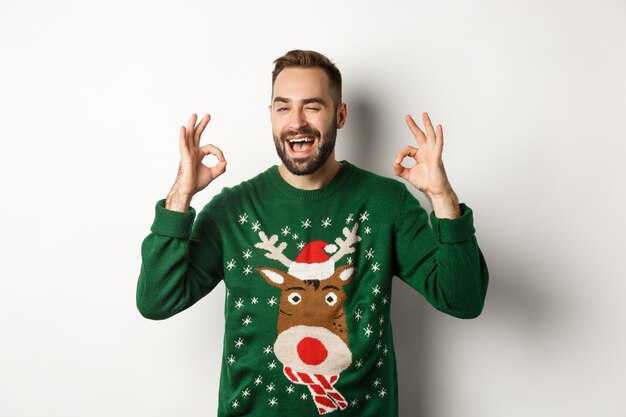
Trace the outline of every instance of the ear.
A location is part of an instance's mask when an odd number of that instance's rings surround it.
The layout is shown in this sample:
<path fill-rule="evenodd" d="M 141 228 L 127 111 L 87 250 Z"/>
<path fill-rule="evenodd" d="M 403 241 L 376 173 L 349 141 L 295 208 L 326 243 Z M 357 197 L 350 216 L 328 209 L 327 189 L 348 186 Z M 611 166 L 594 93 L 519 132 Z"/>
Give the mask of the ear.
<path fill-rule="evenodd" d="M 256 269 L 270 285 L 281 288 L 287 278 L 289 274 L 283 271 L 277 269 L 271 268 L 258 268 Z"/>
<path fill-rule="evenodd" d="M 345 125 L 348 116 L 347 105 L 346 103 L 342 103 L 338 106 L 336 118 L 337 116 L 337 128 L 340 129 Z"/>
<path fill-rule="evenodd" d="M 343 265 L 336 269 L 335 274 L 343 283 L 345 285 L 349 283 L 356 269 L 356 267 L 352 265 Z"/>

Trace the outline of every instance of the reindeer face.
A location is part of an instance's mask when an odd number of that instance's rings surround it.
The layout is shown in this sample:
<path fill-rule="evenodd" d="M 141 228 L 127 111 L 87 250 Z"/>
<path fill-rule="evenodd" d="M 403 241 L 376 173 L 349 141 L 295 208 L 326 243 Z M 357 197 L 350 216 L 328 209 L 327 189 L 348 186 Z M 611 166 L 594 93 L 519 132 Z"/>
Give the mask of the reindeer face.
<path fill-rule="evenodd" d="M 274 353 L 287 369 L 317 375 L 337 375 L 350 365 L 352 358 L 351 352 L 348 347 L 348 335 L 344 310 L 346 296 L 343 287 L 349 283 L 355 270 L 354 266 L 346 265 L 334 268 L 335 263 L 344 256 L 355 251 L 353 245 L 362 239 L 357 234 L 359 224 L 355 223 L 351 229 L 343 228 L 342 232 L 345 238 L 335 238 L 336 245 L 330 245 L 323 241 L 309 241 L 294 262 L 283 254 L 287 242 L 278 243 L 278 235 L 267 236 L 263 231 L 259 232 L 260 241 L 254 246 L 267 252 L 265 256 L 280 262 L 288 268 L 288 272 L 272 268 L 258 268 L 257 270 L 269 284 L 281 289 L 281 296 L 277 326 L 278 334 L 274 347 Z M 333 254 L 329 258 L 322 251 Z"/>
<path fill-rule="evenodd" d="M 268 283 L 282 290 L 279 310 L 278 333 L 296 325 L 309 325 L 326 327 L 343 339 L 347 343 L 347 332 L 343 308 L 346 297 L 343 287 L 349 283 L 355 268 L 348 265 L 338 267 L 332 277 L 322 280 L 302 280 L 294 277 L 286 272 L 270 268 L 259 268 L 258 270 Z"/>
<path fill-rule="evenodd" d="M 278 336 L 274 349 L 278 358 L 284 365 L 301 371 L 328 374 L 338 374 L 351 363 L 351 354 L 348 348 L 348 336 L 344 308 L 346 297 L 343 287 L 348 284 L 355 270 L 353 266 L 345 265 L 336 269 L 331 277 L 320 280 L 301 280 L 286 272 L 271 268 L 261 268 L 257 269 L 269 284 L 282 289 L 277 326 Z"/>

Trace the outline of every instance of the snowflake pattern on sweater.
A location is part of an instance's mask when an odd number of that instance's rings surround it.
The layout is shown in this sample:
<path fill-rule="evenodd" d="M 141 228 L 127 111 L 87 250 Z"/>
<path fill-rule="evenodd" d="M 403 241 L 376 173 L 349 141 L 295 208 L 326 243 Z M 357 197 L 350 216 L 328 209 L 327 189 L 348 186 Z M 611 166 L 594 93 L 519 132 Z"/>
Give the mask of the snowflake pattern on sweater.
<path fill-rule="evenodd" d="M 398 416 L 396 364 L 389 316 L 393 275 L 397 276 L 426 297 L 434 307 L 456 317 L 473 318 L 482 307 L 488 275 L 474 235 L 471 210 L 462 205 L 462 218 L 452 221 L 440 221 L 431 215 L 432 229 L 428 226 L 428 215 L 402 183 L 372 174 L 346 163 L 327 187 L 309 191 L 294 189 L 281 178 L 276 167 L 215 196 L 196 217 L 194 211 L 179 213 L 166 210 L 159 201 L 152 229 L 142 245 L 142 266 L 137 289 L 137 306 L 145 317 L 161 320 L 176 314 L 195 304 L 221 282 L 225 282 L 224 337 L 218 408 L 218 417 L 244 415 L 259 417 L 290 415 L 313 417 L 321 414 Z"/>

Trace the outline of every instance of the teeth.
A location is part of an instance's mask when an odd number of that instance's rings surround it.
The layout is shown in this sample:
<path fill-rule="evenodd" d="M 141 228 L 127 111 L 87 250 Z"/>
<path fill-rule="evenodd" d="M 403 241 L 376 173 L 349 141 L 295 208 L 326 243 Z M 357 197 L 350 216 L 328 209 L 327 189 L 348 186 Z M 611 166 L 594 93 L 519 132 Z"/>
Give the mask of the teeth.
<path fill-rule="evenodd" d="M 314 140 L 311 138 L 299 138 L 295 139 L 290 139 L 289 142 L 292 143 L 306 143 L 311 142 Z"/>

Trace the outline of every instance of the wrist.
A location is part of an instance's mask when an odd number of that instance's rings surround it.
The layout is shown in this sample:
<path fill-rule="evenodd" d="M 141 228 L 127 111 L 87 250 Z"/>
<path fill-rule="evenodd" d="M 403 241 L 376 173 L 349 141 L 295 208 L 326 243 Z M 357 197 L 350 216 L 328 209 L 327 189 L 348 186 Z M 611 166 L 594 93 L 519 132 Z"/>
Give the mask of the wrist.
<path fill-rule="evenodd" d="M 443 193 L 435 194 L 427 194 L 436 217 L 439 218 L 455 219 L 461 217 L 461 212 L 458 197 L 454 191 L 451 189 Z"/>
<path fill-rule="evenodd" d="M 166 209 L 174 211 L 183 212 L 187 212 L 189 209 L 191 201 L 193 195 L 189 194 L 182 193 L 176 188 L 172 188 L 168 194 L 164 205 Z"/>

